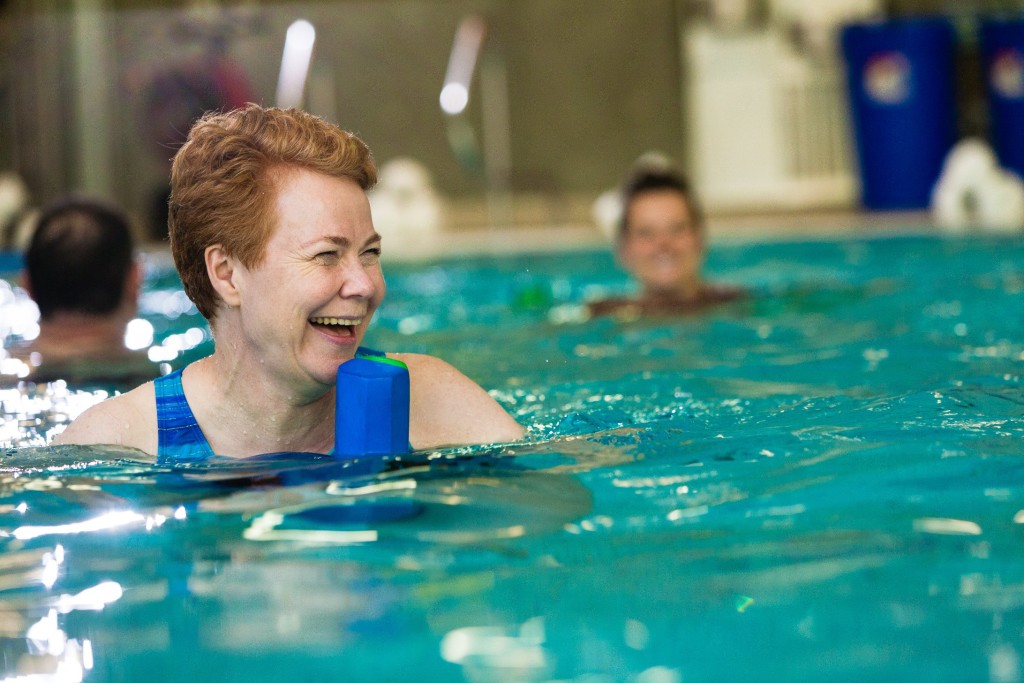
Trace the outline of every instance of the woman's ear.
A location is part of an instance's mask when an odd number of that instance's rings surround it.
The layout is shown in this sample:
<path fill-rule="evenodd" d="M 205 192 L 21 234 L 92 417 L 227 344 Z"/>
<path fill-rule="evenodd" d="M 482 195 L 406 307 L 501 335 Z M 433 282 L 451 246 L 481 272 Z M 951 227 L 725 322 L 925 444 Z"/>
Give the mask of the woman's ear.
<path fill-rule="evenodd" d="M 236 267 L 236 260 L 226 252 L 222 245 L 214 244 L 206 248 L 204 253 L 207 272 L 209 278 L 214 289 L 228 306 L 238 306 L 240 302 L 240 293 L 235 281 Z"/>

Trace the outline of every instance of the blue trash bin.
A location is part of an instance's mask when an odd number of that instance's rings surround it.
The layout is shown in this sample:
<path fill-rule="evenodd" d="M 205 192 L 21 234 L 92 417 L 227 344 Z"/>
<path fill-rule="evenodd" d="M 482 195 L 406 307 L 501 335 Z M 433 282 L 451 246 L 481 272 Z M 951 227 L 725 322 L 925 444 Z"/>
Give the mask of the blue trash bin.
<path fill-rule="evenodd" d="M 991 139 L 1001 165 L 1024 177 L 1024 19 L 992 19 L 981 22 L 980 43 L 988 103 Z"/>
<path fill-rule="evenodd" d="M 923 209 L 929 207 L 932 189 L 940 174 L 944 160 L 956 139 L 953 60 L 954 31 L 945 19 L 928 17 L 873 23 L 850 24 L 844 27 L 841 36 L 861 185 L 861 202 L 865 208 L 873 210 Z"/>

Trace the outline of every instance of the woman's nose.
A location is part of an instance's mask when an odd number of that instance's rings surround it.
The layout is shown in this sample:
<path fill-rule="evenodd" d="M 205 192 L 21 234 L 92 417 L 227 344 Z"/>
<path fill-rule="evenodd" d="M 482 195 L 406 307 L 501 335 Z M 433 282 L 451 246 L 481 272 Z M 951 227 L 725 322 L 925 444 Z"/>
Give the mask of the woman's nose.
<path fill-rule="evenodd" d="M 345 268 L 342 275 L 343 279 L 340 289 L 340 295 L 344 298 L 370 298 L 376 292 L 376 283 L 374 279 L 363 264 L 358 261 Z"/>
<path fill-rule="evenodd" d="M 675 248 L 676 242 L 673 235 L 666 233 L 662 233 L 657 236 L 655 243 L 657 251 L 662 252 L 673 250 Z"/>

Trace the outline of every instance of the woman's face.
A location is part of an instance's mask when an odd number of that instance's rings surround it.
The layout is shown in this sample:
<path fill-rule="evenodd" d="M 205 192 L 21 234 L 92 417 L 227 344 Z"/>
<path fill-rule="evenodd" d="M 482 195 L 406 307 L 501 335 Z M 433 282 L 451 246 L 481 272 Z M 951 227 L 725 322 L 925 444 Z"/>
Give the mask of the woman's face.
<path fill-rule="evenodd" d="M 647 294 L 693 295 L 700 286 L 700 272 L 703 260 L 703 241 L 684 196 L 674 189 L 648 191 L 634 197 L 627 210 L 626 223 L 627 229 L 619 244 L 619 257 L 623 264 L 642 285 Z"/>
<path fill-rule="evenodd" d="M 373 228 L 368 200 L 363 190 L 352 180 L 335 178 L 304 169 L 289 169 L 276 178 L 277 195 L 275 205 L 278 221 L 266 246 L 264 262 L 252 270 L 239 267 L 239 309 L 244 345 L 264 370 L 280 378 L 281 383 L 323 388 L 335 385 L 337 366 L 353 357 L 386 290 L 379 259 L 381 238 Z"/>

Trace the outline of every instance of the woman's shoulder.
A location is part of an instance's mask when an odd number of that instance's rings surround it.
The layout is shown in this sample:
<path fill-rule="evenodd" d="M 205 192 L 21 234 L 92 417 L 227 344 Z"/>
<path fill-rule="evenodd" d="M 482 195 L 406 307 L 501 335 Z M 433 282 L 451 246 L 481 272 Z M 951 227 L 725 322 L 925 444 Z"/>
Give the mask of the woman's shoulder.
<path fill-rule="evenodd" d="M 476 385 L 455 367 L 446 361 L 436 356 L 420 353 L 388 353 L 387 357 L 400 361 L 405 364 L 409 371 L 412 384 L 421 391 L 428 389 L 432 391 L 444 391 L 446 387 L 458 386 L 464 384 Z"/>
<path fill-rule="evenodd" d="M 410 382 L 410 439 L 416 449 L 455 444 L 475 444 L 513 441 L 522 437 L 523 429 L 483 388 L 452 365 L 436 356 L 414 353 L 389 353 L 388 356 L 404 363 L 409 368 Z"/>
<path fill-rule="evenodd" d="M 155 453 L 157 441 L 155 395 L 153 382 L 147 382 L 131 390 L 106 399 L 84 411 L 54 440 L 54 444 L 107 445 L 117 445 L 140 449 L 149 453 Z"/>
<path fill-rule="evenodd" d="M 612 297 L 588 302 L 587 309 L 592 317 L 609 316 L 625 321 L 632 321 L 644 316 L 659 316 L 695 313 L 716 305 L 728 303 L 746 298 L 748 294 L 746 290 L 736 285 L 715 283 L 706 283 L 695 296 L 679 297 L 672 295 L 649 295 L 636 298 L 620 297 Z"/>
<path fill-rule="evenodd" d="M 586 303 L 586 307 L 587 311 L 591 317 L 608 316 L 620 316 L 635 317 L 642 313 L 642 305 L 637 300 L 626 297 L 609 297 L 607 298 L 590 301 Z"/>
<path fill-rule="evenodd" d="M 439 357 L 422 353 L 394 353 L 388 352 L 387 357 L 400 361 L 412 370 L 415 369 L 434 371 L 448 369 L 454 370 L 454 367 Z"/>
<path fill-rule="evenodd" d="M 714 283 L 708 285 L 704 291 L 703 297 L 706 302 L 711 304 L 718 303 L 724 303 L 735 300 L 744 298 L 748 296 L 747 290 L 738 285 L 726 283 Z"/>

